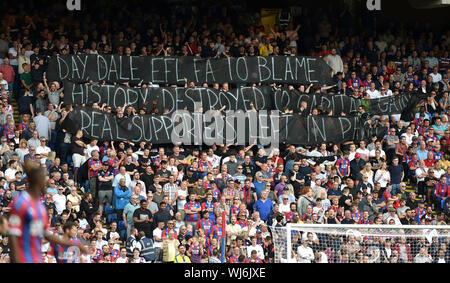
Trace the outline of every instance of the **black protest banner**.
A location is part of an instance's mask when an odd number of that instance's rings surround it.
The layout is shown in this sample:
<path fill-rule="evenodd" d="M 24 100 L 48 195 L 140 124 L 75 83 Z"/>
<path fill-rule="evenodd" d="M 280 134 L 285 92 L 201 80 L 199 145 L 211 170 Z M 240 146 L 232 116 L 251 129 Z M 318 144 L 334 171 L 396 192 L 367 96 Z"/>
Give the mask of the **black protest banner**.
<path fill-rule="evenodd" d="M 159 57 L 107 55 L 60 55 L 50 58 L 47 74 L 49 79 L 60 81 L 67 79 L 74 82 L 82 83 L 91 81 L 98 82 L 102 81 L 111 82 L 151 82 L 155 84 L 184 84 L 184 78 L 197 84 L 206 83 L 278 83 L 314 84 L 323 85 L 331 84 L 331 69 L 322 58 L 316 57 L 281 56 L 263 57 L 259 56 L 217 59 L 207 59 L 192 57 Z"/>
<path fill-rule="evenodd" d="M 331 108 L 334 116 L 340 116 L 340 112 L 344 111 L 350 115 L 358 114 L 358 107 L 360 104 L 359 100 L 358 100 L 346 95 L 340 95 L 308 94 L 302 93 L 296 90 L 278 89 L 274 93 L 273 102 L 275 109 L 282 111 L 286 108 L 296 113 L 300 112 L 302 106 L 302 102 L 306 106 L 305 113 L 311 114 L 312 110 L 320 105 L 323 111 Z"/>
<path fill-rule="evenodd" d="M 336 161 L 340 157 L 336 155 L 324 156 L 325 157 L 311 156 L 299 154 L 298 156 L 300 160 L 301 159 L 305 158 L 314 163 L 313 165 L 318 165 L 322 164 L 326 162 L 330 162 L 332 163 Z"/>
<path fill-rule="evenodd" d="M 347 117 L 307 116 L 309 117 L 304 117 L 288 114 L 290 115 L 283 115 L 280 119 L 280 139 L 290 144 L 303 145 L 316 145 L 324 142 L 335 143 L 339 144 L 343 142 L 353 140 L 358 141 L 366 138 L 365 130 L 361 120 L 357 116 Z"/>
<path fill-rule="evenodd" d="M 62 127 L 72 134 L 81 129 L 86 137 L 102 140 L 125 141 L 139 142 L 143 141 L 155 144 L 175 144 L 196 145 L 205 144 L 209 145 L 216 144 L 227 144 L 232 143 L 247 144 L 256 141 L 260 144 L 265 145 L 278 141 L 277 131 L 278 123 L 278 111 L 269 114 L 257 113 L 253 111 L 245 113 L 241 111 L 225 116 L 220 115 L 214 116 L 210 111 L 206 113 L 183 111 L 178 111 L 171 115 L 139 115 L 123 118 L 90 108 L 76 108 L 71 111 L 63 122 Z"/>
<path fill-rule="evenodd" d="M 150 108 L 154 106 L 163 114 L 165 108 L 169 114 L 179 110 L 197 111 L 200 106 L 204 111 L 221 109 L 224 105 L 226 110 L 240 110 L 247 111 L 252 109 L 250 105 L 252 103 L 257 110 L 270 110 L 273 108 L 272 103 L 272 86 L 252 87 L 242 87 L 225 92 L 211 88 L 157 87 L 132 88 L 124 86 L 115 85 L 83 84 L 77 84 L 66 80 L 64 83 L 65 90 L 64 101 L 67 104 L 92 106 L 95 102 L 100 106 L 104 104 L 113 108 L 122 107 L 126 104 L 132 106 L 136 109 L 143 107 Z"/>
<path fill-rule="evenodd" d="M 78 130 L 82 130 L 86 137 L 102 140 L 128 140 L 134 142 L 146 141 L 155 144 L 165 144 L 169 143 L 190 145 L 195 144 L 232 144 L 237 143 L 241 145 L 250 144 L 257 140 L 258 144 L 267 145 L 282 142 L 299 145 L 315 145 L 323 142 L 340 143 L 352 140 L 357 141 L 370 138 L 371 132 L 358 117 L 331 117 L 315 116 L 301 117 L 297 115 L 287 115 L 279 116 L 277 111 L 269 113 L 262 111 L 257 112 L 252 111 L 244 113 L 243 111 L 224 116 L 220 115 L 215 116 L 210 113 L 191 113 L 187 111 L 176 112 L 172 115 L 153 116 L 149 115 L 142 115 L 119 119 L 115 116 L 96 110 L 88 108 L 75 108 L 64 121 L 63 128 L 74 134 Z"/>
<path fill-rule="evenodd" d="M 294 113 L 298 113 L 302 106 L 302 102 L 305 102 L 305 111 L 310 114 L 313 109 L 321 106 L 323 111 L 331 109 L 334 116 L 339 116 L 343 110 L 348 115 L 357 115 L 359 106 L 363 106 L 369 115 L 388 115 L 401 114 L 414 108 L 420 100 L 426 98 L 427 94 L 421 94 L 414 92 L 409 92 L 402 94 L 383 97 L 372 99 L 357 99 L 346 95 L 334 94 L 330 95 L 316 94 L 308 94 L 302 93 L 296 90 L 278 89 L 274 94 L 274 99 L 273 104 L 277 110 L 282 111 L 286 108 L 293 111 Z"/>
<path fill-rule="evenodd" d="M 406 93 L 384 97 L 377 98 L 368 100 L 362 100 L 363 106 L 366 106 L 366 110 L 369 115 L 385 115 L 404 114 L 411 111 L 422 99 L 426 99 L 427 94 L 422 94 L 415 92 L 406 92 Z M 366 101 L 367 103 L 363 103 Z"/>

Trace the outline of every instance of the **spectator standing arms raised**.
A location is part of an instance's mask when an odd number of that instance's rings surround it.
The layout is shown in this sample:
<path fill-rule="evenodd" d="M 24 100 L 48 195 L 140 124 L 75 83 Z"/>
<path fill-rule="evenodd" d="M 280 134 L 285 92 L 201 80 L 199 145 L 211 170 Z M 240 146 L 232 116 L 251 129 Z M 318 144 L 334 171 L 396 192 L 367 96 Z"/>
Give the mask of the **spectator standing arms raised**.
<path fill-rule="evenodd" d="M 74 179 L 77 185 L 78 179 L 78 171 L 80 167 L 86 160 L 85 152 L 84 151 L 87 147 L 87 145 L 81 140 L 83 136 L 83 133 L 80 129 L 72 138 L 72 150 L 73 156 L 72 154 L 73 165 L 75 170 L 74 175 Z"/>

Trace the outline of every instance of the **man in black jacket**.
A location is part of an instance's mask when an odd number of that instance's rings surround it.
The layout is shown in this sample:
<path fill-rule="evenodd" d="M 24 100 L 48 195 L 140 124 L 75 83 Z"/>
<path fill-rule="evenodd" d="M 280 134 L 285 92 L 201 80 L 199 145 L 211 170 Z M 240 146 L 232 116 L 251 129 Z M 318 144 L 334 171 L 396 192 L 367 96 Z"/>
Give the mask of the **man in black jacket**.
<path fill-rule="evenodd" d="M 415 213 L 416 212 L 412 209 L 407 209 L 406 211 L 406 215 L 405 217 L 400 219 L 402 225 L 413 225 Z"/>
<path fill-rule="evenodd" d="M 144 232 L 146 237 L 151 238 L 153 237 L 152 232 L 152 228 L 153 216 L 149 209 L 147 209 L 147 205 L 148 203 L 146 199 L 144 199 L 140 201 L 140 208 L 136 209 L 133 214 L 133 218 L 134 226 L 140 232 Z"/>
<path fill-rule="evenodd" d="M 98 210 L 98 203 L 92 198 L 92 194 L 88 192 L 84 193 L 84 197 L 81 202 L 80 207 L 80 213 L 84 210 L 86 214 L 86 218 L 91 228 L 95 228 L 95 224 L 93 220 L 93 217 Z"/>
<path fill-rule="evenodd" d="M 167 205 L 165 202 L 161 202 L 160 205 L 159 211 L 154 214 L 153 217 L 153 230 L 157 227 L 157 223 L 161 222 L 162 220 L 164 223 L 164 229 L 167 228 L 167 222 L 173 218 L 170 214 L 166 209 Z"/>

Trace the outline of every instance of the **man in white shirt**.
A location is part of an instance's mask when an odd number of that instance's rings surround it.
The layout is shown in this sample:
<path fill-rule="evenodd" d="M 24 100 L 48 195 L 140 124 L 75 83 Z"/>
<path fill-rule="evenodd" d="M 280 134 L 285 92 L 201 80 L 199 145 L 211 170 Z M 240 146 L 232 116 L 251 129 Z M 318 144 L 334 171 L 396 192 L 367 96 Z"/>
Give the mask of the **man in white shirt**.
<path fill-rule="evenodd" d="M 438 74 L 438 68 L 436 65 L 433 69 L 433 71 L 430 75 L 432 78 L 432 82 L 434 83 L 438 83 L 442 80 L 442 76 L 439 72 Z"/>
<path fill-rule="evenodd" d="M 10 65 L 13 66 L 18 66 L 18 58 L 17 60 L 18 54 L 18 50 L 20 49 L 20 45 L 19 45 L 18 41 L 13 41 L 13 47 L 9 48 L 8 53 L 10 57 Z"/>
<path fill-rule="evenodd" d="M 370 99 L 374 99 L 379 98 L 381 97 L 380 93 L 377 89 L 376 91 L 375 85 L 375 82 L 371 82 L 370 85 L 370 89 L 366 91 L 368 96 L 369 96 Z"/>
<path fill-rule="evenodd" d="M 439 178 L 445 174 L 445 172 L 441 167 L 441 163 L 437 162 L 435 162 L 434 167 L 434 174 L 435 178 L 439 179 L 441 179 Z"/>
<path fill-rule="evenodd" d="M 16 179 L 15 175 L 17 171 L 17 161 L 13 160 L 10 160 L 9 163 L 9 167 L 4 173 L 6 180 L 9 183 L 14 182 Z"/>
<path fill-rule="evenodd" d="M 380 157 L 384 157 L 386 156 L 385 152 L 382 148 L 381 146 L 381 142 L 377 140 L 375 143 L 375 149 L 370 151 L 369 157 L 375 157 L 376 155 L 376 151 L 377 149 L 380 150 Z"/>
<path fill-rule="evenodd" d="M 422 159 L 420 162 L 419 160 L 419 169 L 418 167 L 415 171 L 415 173 L 417 180 L 418 183 L 423 182 L 424 182 L 426 176 L 427 178 L 428 174 L 428 169 L 425 165 L 425 163 Z"/>
<path fill-rule="evenodd" d="M 314 259 L 315 258 L 313 250 L 309 247 L 308 246 L 308 241 L 306 240 L 302 240 L 302 244 L 298 247 L 297 251 L 298 257 L 298 262 L 301 263 L 311 263 Z"/>
<path fill-rule="evenodd" d="M 4 81 L 3 74 L 4 73 L 0 72 L 0 88 L 1 90 L 1 85 L 5 85 L 5 90 L 8 91 L 8 83 L 5 79 Z"/>
<path fill-rule="evenodd" d="M 279 205 L 279 212 L 282 213 L 289 213 L 290 211 L 290 206 L 289 199 L 288 195 L 283 195 L 282 197 L 282 201 Z"/>
<path fill-rule="evenodd" d="M 31 137 L 28 141 L 29 148 L 34 147 L 34 149 L 35 149 L 40 146 L 40 144 L 39 135 L 37 131 L 36 130 L 32 132 L 32 139 Z"/>
<path fill-rule="evenodd" d="M 251 239 L 251 245 L 247 247 L 247 256 L 250 257 L 253 250 L 254 250 L 257 252 L 257 256 L 262 260 L 264 260 L 264 251 L 261 245 L 257 244 L 257 241 L 256 236 L 253 236 Z"/>
<path fill-rule="evenodd" d="M 388 224 L 391 219 L 394 220 L 396 226 L 397 225 L 402 225 L 402 224 L 397 214 L 396 213 L 396 209 L 392 207 L 391 206 L 388 210 L 388 215 L 386 219 L 386 221 Z"/>
<path fill-rule="evenodd" d="M 369 158 L 370 152 L 367 148 L 366 146 L 366 142 L 365 141 L 361 141 L 360 143 L 360 147 L 356 150 L 356 153 L 359 153 L 361 158 L 367 162 L 369 161 Z"/>
<path fill-rule="evenodd" d="M 214 152 L 212 148 L 211 147 L 208 151 L 207 155 L 207 159 L 210 163 L 211 161 L 212 168 L 216 168 L 219 167 L 220 163 L 220 157 L 214 154 Z"/>
<path fill-rule="evenodd" d="M 159 257 L 162 246 L 162 241 L 163 243 L 162 236 L 162 231 L 164 227 L 165 224 L 164 221 L 161 221 L 157 223 L 157 229 L 156 227 L 153 231 L 153 239 L 154 243 L 153 246 L 155 249 L 155 251 L 156 261 L 159 261 Z"/>
<path fill-rule="evenodd" d="M 120 253 L 120 257 L 116 259 L 115 263 L 128 263 L 128 259 L 126 251 L 126 248 L 121 248 Z"/>
<path fill-rule="evenodd" d="M 335 48 L 334 47 L 331 51 L 331 53 L 327 56 L 326 61 L 328 65 L 332 68 L 332 72 L 333 77 L 336 73 L 340 72 L 343 72 L 343 62 L 341 57 L 337 52 Z"/>
<path fill-rule="evenodd" d="M 51 150 L 50 148 L 46 146 L 46 138 L 42 137 L 40 140 L 40 144 L 36 149 L 36 154 L 40 155 L 41 157 L 41 164 L 45 164 L 47 158 L 49 153 L 51 152 Z"/>
<path fill-rule="evenodd" d="M 103 234 L 105 234 L 101 231 L 99 229 L 96 233 L 96 240 L 97 238 L 96 244 L 96 248 L 102 250 L 103 250 L 103 246 L 106 245 L 108 246 L 108 242 L 107 241 L 103 239 Z"/>
<path fill-rule="evenodd" d="M 58 193 L 54 195 L 53 196 L 53 201 L 55 205 L 57 214 L 59 215 L 63 212 L 66 207 L 66 196 L 63 194 L 64 188 L 60 186 L 57 190 L 58 190 Z"/>
<path fill-rule="evenodd" d="M 87 146 L 86 152 L 87 152 L 88 157 L 87 157 L 88 159 L 92 157 L 91 153 L 95 150 L 100 151 L 98 146 L 97 144 L 98 140 L 94 139 L 92 139 L 90 143 Z"/>

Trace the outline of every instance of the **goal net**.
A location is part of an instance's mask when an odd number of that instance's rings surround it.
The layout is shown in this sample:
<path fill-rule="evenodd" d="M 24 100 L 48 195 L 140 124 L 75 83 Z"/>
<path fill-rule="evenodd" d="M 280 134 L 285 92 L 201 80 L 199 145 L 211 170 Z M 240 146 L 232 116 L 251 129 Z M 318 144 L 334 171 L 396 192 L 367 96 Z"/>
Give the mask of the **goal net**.
<path fill-rule="evenodd" d="M 316 224 L 289 224 L 285 227 L 272 228 L 275 250 L 275 263 L 282 263 L 391 263 L 416 263 L 449 262 L 450 258 L 450 225 L 418 226 L 386 225 L 338 225 Z"/>

